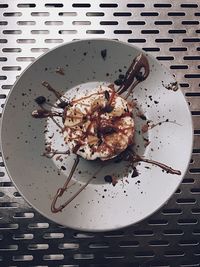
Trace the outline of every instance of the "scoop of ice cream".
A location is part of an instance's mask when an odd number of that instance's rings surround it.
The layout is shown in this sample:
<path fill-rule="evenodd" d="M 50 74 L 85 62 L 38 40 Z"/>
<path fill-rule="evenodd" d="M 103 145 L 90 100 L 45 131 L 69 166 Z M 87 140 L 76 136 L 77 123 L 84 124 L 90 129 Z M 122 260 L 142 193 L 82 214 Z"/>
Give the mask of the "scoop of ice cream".
<path fill-rule="evenodd" d="M 115 92 L 113 84 L 108 87 L 106 86 L 100 86 L 89 94 L 77 99 L 73 99 L 70 104 L 65 109 L 63 117 L 64 121 L 64 135 L 65 141 L 68 145 L 70 150 L 74 153 L 88 160 L 94 160 L 98 158 L 102 160 L 107 160 L 116 156 L 126 149 L 129 145 L 133 143 L 134 133 L 134 121 L 132 112 L 133 108 L 129 103 Z"/>

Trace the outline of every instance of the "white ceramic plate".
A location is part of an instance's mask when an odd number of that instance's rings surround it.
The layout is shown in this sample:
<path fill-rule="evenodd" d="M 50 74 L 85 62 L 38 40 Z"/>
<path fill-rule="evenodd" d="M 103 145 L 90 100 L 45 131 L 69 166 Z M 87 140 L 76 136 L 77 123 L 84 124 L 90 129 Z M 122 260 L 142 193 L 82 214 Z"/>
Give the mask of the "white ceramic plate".
<path fill-rule="evenodd" d="M 137 153 L 148 158 L 157 160 L 181 171 L 181 176 L 173 175 L 162 171 L 159 167 L 143 163 L 136 166 L 140 176 L 132 178 L 126 167 L 127 163 L 111 163 L 99 171 L 99 163 L 81 160 L 72 180 L 73 184 L 58 203 L 66 201 L 90 177 L 95 174 L 97 178 L 92 181 L 83 192 L 60 213 L 53 214 L 50 209 L 52 199 L 58 188 L 63 186 L 74 160 L 75 156 L 63 157 L 63 161 L 42 157 L 45 147 L 45 142 L 51 141 L 54 149 L 67 150 L 63 143 L 63 139 L 50 119 L 32 119 L 31 112 L 38 107 L 34 100 L 37 96 L 44 95 L 52 102 L 56 101 L 55 97 L 41 85 L 42 81 L 46 80 L 56 89 L 63 92 L 70 98 L 79 91 L 89 90 L 102 83 L 111 83 L 117 79 L 120 74 L 124 74 L 132 61 L 142 50 L 128 44 L 110 40 L 100 39 L 73 42 L 57 47 L 41 57 L 28 68 L 17 81 L 10 94 L 4 109 L 1 135 L 4 161 L 8 172 L 17 189 L 30 204 L 43 215 L 58 223 L 75 229 L 93 231 L 102 231 L 115 229 L 127 226 L 140 221 L 154 212 L 165 203 L 178 187 L 186 171 L 190 159 L 193 139 L 193 131 L 191 117 L 186 101 L 180 89 L 176 91 L 166 89 L 165 85 L 175 81 L 172 75 L 152 57 L 146 54 L 150 67 L 150 76 L 135 88 L 133 98 L 137 99 L 138 104 L 145 114 L 147 118 L 155 123 L 168 119 L 177 123 L 164 123 L 148 131 L 148 137 L 151 142 L 145 149 L 142 136 L 139 132 L 144 122 L 136 116 L 136 141 Z M 120 180 L 115 187 L 104 181 L 104 176 L 110 174 L 117 176 Z M 60 75 L 54 70 L 58 67 L 63 68 L 65 75 Z M 106 59 L 102 57 L 101 51 L 107 49 Z M 67 169 L 60 171 L 62 165 Z"/>

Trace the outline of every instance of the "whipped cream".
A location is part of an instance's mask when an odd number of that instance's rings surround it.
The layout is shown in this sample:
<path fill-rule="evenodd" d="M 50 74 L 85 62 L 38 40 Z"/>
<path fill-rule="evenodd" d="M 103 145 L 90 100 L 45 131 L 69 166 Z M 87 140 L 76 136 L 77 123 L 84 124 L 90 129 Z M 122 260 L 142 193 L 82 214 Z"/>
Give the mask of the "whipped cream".
<path fill-rule="evenodd" d="M 64 138 L 69 147 L 72 152 L 88 160 L 93 160 L 97 159 L 106 160 L 110 159 L 116 156 L 126 149 L 129 145 L 133 143 L 134 133 L 134 121 L 132 113 L 133 109 L 132 105 L 116 93 L 113 84 L 109 86 L 100 86 L 90 92 L 90 94 L 72 100 L 69 106 L 65 108 L 63 119 L 64 119 Z"/>

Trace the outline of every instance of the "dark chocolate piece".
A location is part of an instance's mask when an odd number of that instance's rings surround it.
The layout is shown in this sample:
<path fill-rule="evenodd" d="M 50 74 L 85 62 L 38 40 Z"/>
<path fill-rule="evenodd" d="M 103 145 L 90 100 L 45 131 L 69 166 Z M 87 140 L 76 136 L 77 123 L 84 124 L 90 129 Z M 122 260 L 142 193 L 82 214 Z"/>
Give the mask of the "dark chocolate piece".
<path fill-rule="evenodd" d="M 60 108 L 65 109 L 65 107 L 69 106 L 71 104 L 69 102 L 61 101 L 57 106 Z"/>
<path fill-rule="evenodd" d="M 139 174 L 136 168 L 137 167 L 133 167 L 133 171 L 131 177 L 133 178 L 138 176 Z"/>
<path fill-rule="evenodd" d="M 105 182 L 110 183 L 112 183 L 112 176 L 110 175 L 106 175 L 104 178 Z"/>
<path fill-rule="evenodd" d="M 39 105 L 41 105 L 45 103 L 46 102 L 46 98 L 43 96 L 37 96 L 39 97 L 35 98 L 35 102 Z"/>

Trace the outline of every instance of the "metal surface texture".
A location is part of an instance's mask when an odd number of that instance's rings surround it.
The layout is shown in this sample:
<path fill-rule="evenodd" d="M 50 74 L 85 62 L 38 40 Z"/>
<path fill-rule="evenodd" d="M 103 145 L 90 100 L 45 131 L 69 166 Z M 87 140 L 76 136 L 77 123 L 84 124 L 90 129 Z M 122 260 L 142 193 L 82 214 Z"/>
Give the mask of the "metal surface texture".
<path fill-rule="evenodd" d="M 194 145 L 192 157 L 187 174 L 179 188 L 164 207 L 152 216 L 134 226 L 118 231 L 102 233 L 91 233 L 79 232 L 59 226 L 43 217 L 30 207 L 15 189 L 8 176 L 4 167 L 4 163 L 0 159 L 0 266 L 28 266 L 97 267 L 120 266 L 126 267 L 135 266 L 200 266 L 200 221 L 199 217 L 200 211 L 200 116 L 200 64 L 200 36 L 199 20 L 200 12 L 200 2 L 188 0 L 162 0 L 134 0 L 130 1 L 118 0 L 96 0 L 58 1 L 46 0 L 0 1 L 0 30 L 1 34 L 0 45 L 1 52 L 0 59 L 0 114 L 10 89 L 22 70 L 43 53 L 59 44 L 75 39 L 90 38 L 112 38 L 132 43 L 149 52 L 174 73 L 181 87 L 187 98 L 192 113 L 194 125 Z"/>

